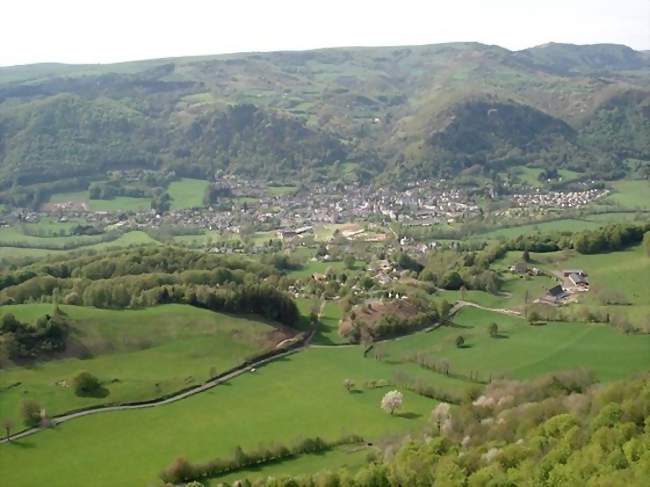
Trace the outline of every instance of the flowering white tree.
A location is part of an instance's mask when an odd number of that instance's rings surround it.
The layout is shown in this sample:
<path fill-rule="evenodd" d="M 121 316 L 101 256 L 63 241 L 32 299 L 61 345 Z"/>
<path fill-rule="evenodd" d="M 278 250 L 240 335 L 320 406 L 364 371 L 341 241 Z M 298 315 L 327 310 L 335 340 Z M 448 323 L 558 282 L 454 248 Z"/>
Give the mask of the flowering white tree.
<path fill-rule="evenodd" d="M 443 432 L 443 427 L 446 426 L 451 427 L 451 408 L 449 404 L 444 402 L 442 402 L 432 411 L 431 420 L 437 427 L 439 433 Z"/>
<path fill-rule="evenodd" d="M 396 390 L 392 390 L 394 391 L 387 392 L 382 399 L 381 403 L 381 407 L 384 411 L 388 412 L 392 415 L 396 409 L 400 409 L 403 403 L 403 397 L 402 393 Z"/>
<path fill-rule="evenodd" d="M 345 388 L 348 392 L 351 392 L 354 387 L 354 383 L 351 379 L 347 378 L 346 378 L 343 383 Z"/>

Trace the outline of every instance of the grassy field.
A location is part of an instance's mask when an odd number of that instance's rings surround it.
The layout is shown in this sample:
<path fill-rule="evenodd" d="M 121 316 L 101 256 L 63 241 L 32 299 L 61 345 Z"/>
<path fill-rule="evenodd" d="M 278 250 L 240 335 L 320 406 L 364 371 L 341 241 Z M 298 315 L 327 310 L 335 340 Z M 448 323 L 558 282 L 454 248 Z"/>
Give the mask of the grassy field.
<path fill-rule="evenodd" d="M 261 443 L 275 441 L 290 443 L 301 437 L 320 435 L 332 439 L 351 433 L 361 434 L 370 439 L 420 428 L 436 405 L 435 401 L 405 391 L 405 406 L 400 414 L 389 416 L 379 408 L 380 399 L 389 388 L 361 389 L 356 393 L 348 393 L 342 385 L 344 378 L 352 378 L 358 385 L 369 379 L 390 379 L 394 371 L 400 368 L 418 373 L 421 369 L 411 364 L 396 366 L 363 357 L 361 348 L 311 349 L 275 362 L 200 395 L 162 407 L 136 411 L 110 413 L 79 419 L 38 435 L 0 447 L 0 469 L 7 485 L 38 485 L 65 486 L 89 483 L 96 486 L 133 485 L 158 485 L 157 473 L 177 456 L 184 455 L 195 461 L 204 461 L 214 457 L 230 455 L 235 447 L 252 448 Z M 438 375 L 422 371 L 434 380 Z M 55 454 L 57 462 L 49 461 Z"/>
<path fill-rule="evenodd" d="M 50 199 L 49 203 L 63 203 L 67 202 L 80 203 L 85 203 L 91 211 L 133 211 L 146 210 L 150 209 L 151 202 L 150 198 L 139 198 L 119 196 L 109 200 L 90 199 L 88 191 L 82 191 L 54 194 Z"/>
<path fill-rule="evenodd" d="M 90 235 L 69 236 L 49 236 L 45 237 L 26 235 L 20 227 L 6 227 L 0 229 L 0 245 L 5 244 L 27 244 L 36 247 L 49 247 L 60 246 L 62 249 L 64 245 L 74 243 L 89 245 L 99 241 L 99 237 Z"/>
<path fill-rule="evenodd" d="M 523 166 L 517 168 L 516 173 L 519 178 L 526 183 L 537 188 L 542 186 L 546 183 L 541 181 L 537 177 L 542 173 L 542 169 Z M 583 174 L 573 171 L 565 169 L 560 169 L 559 174 L 562 179 L 562 182 L 566 182 L 574 180 L 582 176 Z"/>
<path fill-rule="evenodd" d="M 640 245 L 623 251 L 593 255 L 581 255 L 574 251 L 543 253 L 531 253 L 531 265 L 539 267 L 549 272 L 567 269 L 583 269 L 589 276 L 591 291 L 578 297 L 579 305 L 564 306 L 568 310 L 578 311 L 584 308 L 609 312 L 612 315 L 624 316 L 634 325 L 641 327 L 650 322 L 650 261 Z M 529 303 L 542 296 L 551 287 L 559 283 L 558 279 L 544 276 L 530 277 L 519 277 L 506 272 L 502 272 L 503 283 L 499 294 L 491 294 L 483 291 L 469 290 L 464 293 L 465 300 L 490 308 L 501 308 L 522 309 L 527 291 Z M 493 269 L 503 271 L 509 266 L 521 260 L 522 252 L 512 251 L 492 265 Z M 601 299 L 602 294 L 614 293 L 627 304 L 623 305 L 604 305 Z M 458 291 L 439 291 L 437 295 L 452 302 L 461 298 L 462 293 Z"/>
<path fill-rule="evenodd" d="M 300 475 L 320 472 L 326 470 L 332 471 L 344 467 L 352 471 L 367 464 L 367 455 L 373 448 L 354 446 L 340 447 L 330 451 L 318 454 L 303 455 L 298 458 L 250 469 L 245 472 L 232 473 L 209 481 L 207 485 L 215 487 L 221 482 L 228 482 L 232 483 L 243 478 L 253 481 L 270 477 L 280 477 L 292 475 Z"/>
<path fill-rule="evenodd" d="M 524 379 L 568 369 L 585 368 L 593 370 L 600 380 L 615 380 L 646 370 L 650 367 L 650 335 L 625 335 L 605 325 L 566 323 L 550 323 L 545 326 L 531 326 L 523 319 L 473 308 L 463 308 L 454 319 L 455 326 L 441 328 L 432 333 L 412 335 L 384 345 L 389 360 L 399 360 L 417 350 L 428 353 L 437 358 L 446 358 L 451 363 L 451 372 L 466 374 L 477 371 L 482 379 L 503 376 Z M 500 338 L 489 337 L 488 327 L 493 321 L 498 325 Z M 455 339 L 462 335 L 466 342 L 463 348 L 456 347 Z"/>
<path fill-rule="evenodd" d="M 646 221 L 650 220 L 650 213 L 629 211 L 624 212 L 607 212 L 588 215 L 586 218 L 591 221 L 607 223 L 618 223 L 632 221 Z"/>
<path fill-rule="evenodd" d="M 612 183 L 615 192 L 605 200 L 605 203 L 615 204 L 621 207 L 634 209 L 637 208 L 642 208 L 646 209 L 650 208 L 650 181 L 644 180 L 624 180 Z"/>
<path fill-rule="evenodd" d="M 598 228 L 603 225 L 603 222 L 598 222 L 585 219 L 558 219 L 558 220 L 503 228 L 479 234 L 478 237 L 483 239 L 514 238 L 518 236 L 533 233 L 558 232 L 571 232 Z"/>
<path fill-rule="evenodd" d="M 328 262 L 320 261 L 311 261 L 307 263 L 300 269 L 289 272 L 287 276 L 293 279 L 298 279 L 307 278 L 316 273 L 325 274 L 330 269 L 336 272 L 341 272 L 347 270 L 343 261 L 332 261 Z M 353 269 L 349 269 L 350 273 L 364 268 L 365 263 L 361 261 L 356 261 Z"/>
<path fill-rule="evenodd" d="M 185 178 L 183 178 L 178 181 L 174 181 L 168 185 L 168 192 L 172 200 L 171 205 L 171 209 L 181 209 L 199 207 L 203 207 L 203 198 L 205 190 L 209 184 L 209 182 L 204 180 Z"/>
<path fill-rule="evenodd" d="M 320 320 L 321 326 L 319 332 L 319 342 L 326 344 L 339 344 L 348 342 L 338 334 L 338 324 L 343 315 L 343 310 L 339 302 L 332 301 L 326 301 L 322 311 Z"/>
<path fill-rule="evenodd" d="M 575 252 L 565 253 L 559 252 L 544 254 L 531 254 L 532 258 L 549 268 L 558 270 L 567 269 L 583 269 L 588 275 L 592 289 L 604 288 L 613 289 L 623 294 L 629 303 L 641 305 L 650 305 L 650 259 L 645 254 L 641 245 L 621 251 L 603 254 L 589 255 L 582 255 Z M 595 293 L 588 293 L 585 297 L 586 301 L 593 302 Z"/>
<path fill-rule="evenodd" d="M 534 328 L 523 320 L 475 309 L 463 309 L 457 317 L 455 326 L 413 335 L 378 345 L 387 355 L 386 361 L 364 358 L 360 347 L 315 348 L 293 355 L 235 379 L 229 384 L 180 402 L 153 409 L 105 414 L 83 418 L 11 445 L 0 445 L 0 466 L 9 485 L 76 485 L 90 482 L 94 485 L 158 485 L 156 474 L 176 456 L 185 455 L 193 461 L 204 461 L 216 456 L 228 456 L 237 445 L 250 449 L 261 443 L 276 441 L 290 443 L 298 438 L 316 435 L 333 438 L 349 433 L 360 434 L 371 440 L 420 428 L 437 402 L 406 392 L 404 410 L 391 418 L 378 408 L 379 400 L 388 388 L 368 389 L 359 386 L 369 379 L 390 379 L 398 371 L 422 378 L 442 388 L 461 391 L 470 386 L 468 382 L 451 378 L 401 361 L 416 349 L 450 360 L 452 373 L 478 372 L 486 379 L 490 374 L 527 378 L 550 372 L 579 367 L 592 368 L 601 380 L 613 380 L 647 369 L 650 364 L 650 336 L 626 336 L 604 326 L 560 323 Z M 355 465 L 361 458 L 334 451 L 324 456 L 305 456 L 296 461 L 232 475 L 228 479 L 284 472 L 297 473 L 350 462 Z M 499 324 L 501 338 L 490 338 L 486 328 L 493 320 Z M 357 393 L 347 393 L 341 384 L 346 377 L 357 383 Z M 460 333 L 468 345 L 460 349 L 453 343 Z M 47 461 L 56 452 L 57 462 Z M 127 435 L 139 441 L 124 441 Z M 36 463 L 39 469 L 28 468 Z"/>
<path fill-rule="evenodd" d="M 320 320 L 319 327 L 316 334 L 313 339 L 314 343 L 322 345 L 333 345 L 347 343 L 338 333 L 338 323 L 344 313 L 339 302 L 335 301 L 326 301 L 323 303 L 316 299 L 299 298 L 295 300 L 301 313 L 306 320 L 314 307 L 320 308 Z"/>
<path fill-rule="evenodd" d="M 198 462 L 230 454 L 235 447 L 252 448 L 261 443 L 277 441 L 290 443 L 301 437 L 320 435 L 330 439 L 351 433 L 360 434 L 371 440 L 420 428 L 426 420 L 436 401 L 406 392 L 404 410 L 393 418 L 378 409 L 380 398 L 390 388 L 368 389 L 361 385 L 371 379 L 391 379 L 399 372 L 421 379 L 443 390 L 461 392 L 472 386 L 470 382 L 432 372 L 404 361 L 415 350 L 450 360 L 452 374 L 480 373 L 481 378 L 500 376 L 528 378 L 551 372 L 581 367 L 592 369 L 601 380 L 614 380 L 645 370 L 650 366 L 650 336 L 627 336 L 603 325 L 556 323 L 538 327 L 531 326 L 521 319 L 467 307 L 456 316 L 454 326 L 409 336 L 377 345 L 387 356 L 383 361 L 363 357 L 361 347 L 312 348 L 270 364 L 201 395 L 159 408 L 105 414 L 79 419 L 33 437 L 0 447 L 0 469 L 9 485 L 76 485 L 90 482 L 94 485 L 160 485 L 156 474 L 175 457 L 181 455 Z M 354 467 L 363 461 L 361 454 L 336 450 L 325 455 L 308 455 L 293 461 L 229 475 L 227 481 L 242 477 L 305 472 L 346 464 Z M 357 393 L 347 393 L 341 384 L 348 377 L 357 385 Z M 491 338 L 487 332 L 488 324 L 498 322 L 500 338 Z M 34 318 L 41 311 L 25 308 L 21 317 Z M 458 334 L 465 337 L 466 346 L 460 349 L 454 344 Z M 335 307 L 328 310 L 326 304 L 324 316 L 336 315 Z M 46 461 L 55 453 L 57 462 Z M 125 441 L 126 435 L 139 441 Z M 39 469 L 28 468 L 36 463 Z"/>
<path fill-rule="evenodd" d="M 297 191 L 297 186 L 268 186 L 266 190 L 270 196 L 280 196 L 291 195 Z"/>
<path fill-rule="evenodd" d="M 46 256 L 50 254 L 60 254 L 64 252 L 71 252 L 77 250 L 94 250 L 99 251 L 111 248 L 127 247 L 131 245 L 161 244 L 146 233 L 141 231 L 132 231 L 124 234 L 115 240 L 85 245 L 80 247 L 68 250 L 55 250 L 39 248 L 5 247 L 0 245 L 0 258 L 40 257 Z M 34 245 L 38 245 L 36 242 L 45 240 L 49 243 L 53 238 L 28 237 Z M 62 242 L 68 241 L 71 242 L 80 237 L 56 237 L 53 239 L 62 239 Z"/>
<path fill-rule="evenodd" d="M 17 417 L 20 401 L 25 398 L 36 399 L 52 415 L 94 404 L 141 400 L 159 396 L 207 380 L 211 367 L 220 372 L 241 363 L 245 358 L 270 346 L 274 341 L 274 328 L 255 318 L 249 319 L 212 312 L 184 305 L 164 305 L 146 309 L 117 311 L 73 306 L 61 306 L 73 322 L 71 353 L 84 350 L 85 359 L 67 358 L 39 363 L 31 367 L 17 367 L 0 370 L 0 384 L 21 384 L 0 393 L 0 417 Z M 70 388 L 61 385 L 82 370 L 87 370 L 99 377 L 111 393 L 105 398 L 81 398 L 75 395 Z M 52 310 L 51 304 L 3 306 L 0 313 L 14 313 L 19 320 L 32 322 Z"/>
<path fill-rule="evenodd" d="M 545 276 L 525 277 L 516 276 L 509 273 L 503 273 L 503 282 L 499 294 L 492 294 L 484 291 L 474 290 L 468 290 L 463 293 L 459 291 L 439 291 L 438 295 L 450 302 L 461 299 L 464 294 L 464 300 L 479 304 L 486 307 L 495 308 L 507 308 L 516 309 L 522 307 L 526 301 L 526 293 L 528 293 L 528 302 L 530 303 L 545 294 L 547 290 L 557 284 L 557 279 Z"/>

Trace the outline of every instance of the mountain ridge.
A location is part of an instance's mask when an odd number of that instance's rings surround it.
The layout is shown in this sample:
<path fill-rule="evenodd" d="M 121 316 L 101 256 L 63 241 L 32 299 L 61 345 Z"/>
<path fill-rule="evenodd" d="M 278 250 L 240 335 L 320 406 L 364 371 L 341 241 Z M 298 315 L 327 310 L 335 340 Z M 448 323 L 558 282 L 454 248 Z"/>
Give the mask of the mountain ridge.
<path fill-rule="evenodd" d="M 193 175 L 211 179 L 216 173 L 231 172 L 282 180 L 301 174 L 308 182 L 342 178 L 340 167 L 346 167 L 345 178 L 368 180 L 404 168 L 417 168 L 417 177 L 451 175 L 477 163 L 487 172 L 513 164 L 569 167 L 611 178 L 621 174 L 622 160 L 628 156 L 650 161 L 650 116 L 646 107 L 650 96 L 650 58 L 626 46 L 612 44 L 576 45 L 553 43 L 518 51 L 472 42 L 415 46 L 336 48 L 157 59 L 104 65 L 43 64 L 0 68 L 0 188 L 80 175 L 101 179 L 106 170 L 129 166 L 181 171 L 191 166 Z M 218 131 L 209 122 L 229 118 L 229 114 L 244 112 L 251 106 L 259 122 L 238 132 L 235 145 L 215 143 L 228 128 L 220 122 Z M 501 116 L 488 118 L 476 110 L 493 110 L 492 102 L 521 122 L 517 127 Z M 455 130 L 453 137 L 444 120 L 459 116 L 471 130 Z M 536 136 L 548 124 L 570 128 L 548 137 Z M 518 130 L 528 138 L 513 145 L 507 138 Z M 604 136 L 616 141 L 611 148 L 601 144 Z M 481 139 L 482 151 L 466 149 Z M 198 131 L 213 135 L 191 138 Z M 295 138 L 306 136 L 304 147 Z"/>

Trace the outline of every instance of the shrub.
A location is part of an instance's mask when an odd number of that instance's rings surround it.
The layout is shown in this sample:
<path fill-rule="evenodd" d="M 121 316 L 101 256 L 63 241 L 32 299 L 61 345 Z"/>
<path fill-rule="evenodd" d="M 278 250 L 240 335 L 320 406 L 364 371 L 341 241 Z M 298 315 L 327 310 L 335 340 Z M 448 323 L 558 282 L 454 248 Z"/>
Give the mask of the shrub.
<path fill-rule="evenodd" d="M 102 395 L 103 391 L 103 388 L 98 378 L 92 374 L 86 371 L 82 371 L 75 376 L 72 382 L 74 391 L 77 396 L 84 397 L 94 397 Z"/>
<path fill-rule="evenodd" d="M 498 336 L 498 325 L 494 322 L 490 324 L 489 329 L 489 333 L 490 337 L 494 338 Z"/>
<path fill-rule="evenodd" d="M 26 426 L 30 427 L 34 427 L 39 425 L 41 421 L 41 415 L 42 409 L 39 403 L 33 400 L 24 400 L 21 405 L 21 415 Z"/>
<path fill-rule="evenodd" d="M 455 343 L 457 348 L 461 348 L 464 346 L 465 342 L 464 337 L 460 335 L 456 338 Z"/>

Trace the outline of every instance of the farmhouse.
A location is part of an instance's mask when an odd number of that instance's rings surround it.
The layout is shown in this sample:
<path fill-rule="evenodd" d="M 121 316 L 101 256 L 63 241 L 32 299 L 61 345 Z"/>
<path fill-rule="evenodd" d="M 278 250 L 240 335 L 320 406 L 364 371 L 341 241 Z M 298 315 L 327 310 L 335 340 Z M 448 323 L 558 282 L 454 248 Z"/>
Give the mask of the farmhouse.
<path fill-rule="evenodd" d="M 564 277 L 568 279 L 571 284 L 577 288 L 586 289 L 589 287 L 589 283 L 587 279 L 587 274 L 583 270 L 577 269 L 575 270 L 564 270 L 563 273 Z"/>
<path fill-rule="evenodd" d="M 562 286 L 559 284 L 549 289 L 545 295 L 536 302 L 540 302 L 550 304 L 559 304 L 567 295 L 566 291 L 564 290 Z"/>
<path fill-rule="evenodd" d="M 523 274 L 521 275 L 528 273 L 528 264 L 525 262 L 519 262 L 512 266 L 511 266 L 509 270 L 514 273 L 519 274 Z"/>
<path fill-rule="evenodd" d="M 569 275 L 569 279 L 576 287 L 580 287 L 584 288 L 588 287 L 589 284 L 586 278 L 583 274 L 575 274 L 575 273 Z"/>

